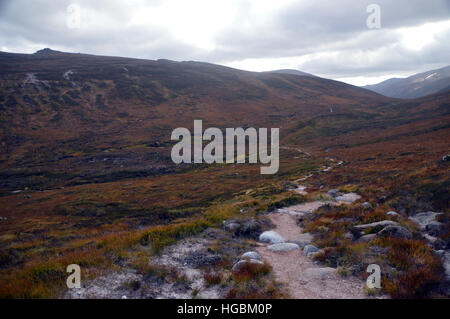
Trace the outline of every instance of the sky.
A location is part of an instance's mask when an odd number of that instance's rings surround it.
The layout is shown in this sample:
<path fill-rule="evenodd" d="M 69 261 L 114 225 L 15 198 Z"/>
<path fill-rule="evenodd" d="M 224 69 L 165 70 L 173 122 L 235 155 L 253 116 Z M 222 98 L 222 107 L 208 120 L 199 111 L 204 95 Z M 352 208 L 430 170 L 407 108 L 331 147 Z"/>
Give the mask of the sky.
<path fill-rule="evenodd" d="M 63 51 L 153 59 L 190 60 L 210 62 L 250 71 L 266 71 L 280 69 L 294 69 L 356 85 L 373 84 L 392 77 L 405 77 L 416 73 L 450 65 L 450 0 L 321 0 L 128 0 L 80 0 L 76 1 L 56 0 L 0 0 L 0 51 L 30 53 L 46 47 Z"/>

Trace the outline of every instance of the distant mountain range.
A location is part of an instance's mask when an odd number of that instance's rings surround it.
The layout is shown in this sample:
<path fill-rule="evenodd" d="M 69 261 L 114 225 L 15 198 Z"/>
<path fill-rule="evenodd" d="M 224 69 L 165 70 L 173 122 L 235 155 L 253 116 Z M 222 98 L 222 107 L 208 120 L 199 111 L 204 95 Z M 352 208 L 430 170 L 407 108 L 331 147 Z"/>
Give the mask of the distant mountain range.
<path fill-rule="evenodd" d="M 389 97 L 400 98 L 416 98 L 436 93 L 440 91 L 447 90 L 450 88 L 450 66 L 445 66 L 447 67 L 416 74 L 406 78 L 392 78 L 376 84 L 362 87 L 375 92 Z"/>

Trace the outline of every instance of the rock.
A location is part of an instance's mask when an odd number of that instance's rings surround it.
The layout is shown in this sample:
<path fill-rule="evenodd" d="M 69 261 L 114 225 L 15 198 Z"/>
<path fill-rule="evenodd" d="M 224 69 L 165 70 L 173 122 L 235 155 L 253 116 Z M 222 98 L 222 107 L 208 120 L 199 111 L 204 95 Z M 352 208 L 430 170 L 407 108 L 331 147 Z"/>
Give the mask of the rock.
<path fill-rule="evenodd" d="M 312 235 L 309 233 L 303 233 L 298 236 L 296 241 L 294 242 L 296 243 L 300 246 L 303 247 L 311 243 L 313 239 L 313 235 Z"/>
<path fill-rule="evenodd" d="M 445 230 L 445 225 L 442 223 L 436 221 L 432 221 L 425 226 L 425 229 L 429 235 L 434 236 L 438 236 L 442 235 Z"/>
<path fill-rule="evenodd" d="M 354 237 L 352 233 L 350 232 L 346 232 L 343 236 L 343 238 L 349 240 L 349 241 L 353 241 L 354 239 Z"/>
<path fill-rule="evenodd" d="M 361 205 L 366 209 L 371 209 L 373 207 L 372 204 L 368 203 L 370 202 L 365 202 Z"/>
<path fill-rule="evenodd" d="M 394 226 L 398 225 L 398 223 L 393 221 L 388 220 L 384 220 L 384 221 L 377 222 L 366 224 L 358 225 L 354 226 L 354 229 L 361 230 L 369 228 L 379 227 L 379 226 L 383 227 L 388 226 Z"/>
<path fill-rule="evenodd" d="M 267 247 L 270 251 L 279 252 L 286 252 L 299 249 L 299 245 L 298 245 L 294 243 L 277 243 L 279 244 L 274 244 Z"/>
<path fill-rule="evenodd" d="M 424 234 L 424 237 L 435 250 L 440 250 L 445 249 L 446 245 L 446 244 L 442 239 L 432 236 L 428 234 Z"/>
<path fill-rule="evenodd" d="M 233 232 L 235 232 L 238 228 L 239 230 L 240 225 L 237 221 L 233 220 L 226 220 L 228 221 L 223 221 L 223 228 L 228 231 Z"/>
<path fill-rule="evenodd" d="M 259 237 L 259 241 L 272 244 L 281 243 L 282 243 L 285 241 L 283 237 L 274 231 L 264 231 Z"/>
<path fill-rule="evenodd" d="M 434 222 L 436 217 L 442 214 L 443 213 L 438 213 L 430 211 L 426 212 L 422 212 L 410 217 L 410 219 L 416 222 L 420 226 L 421 230 L 425 230 L 427 225 L 433 222 Z"/>
<path fill-rule="evenodd" d="M 281 208 L 277 209 L 277 212 L 280 213 L 289 213 L 289 210 L 288 209 L 284 209 Z"/>
<path fill-rule="evenodd" d="M 355 242 L 360 243 L 368 243 L 374 239 L 375 239 L 377 235 L 375 234 L 368 234 L 363 236 L 362 236 Z"/>
<path fill-rule="evenodd" d="M 234 264 L 232 268 L 232 272 L 236 273 L 241 271 L 243 269 L 249 264 L 263 265 L 263 262 L 259 260 L 254 259 L 251 259 L 247 260 L 240 260 L 236 263 Z"/>
<path fill-rule="evenodd" d="M 399 214 L 397 212 L 393 211 L 390 211 L 385 214 L 388 216 L 398 216 Z"/>
<path fill-rule="evenodd" d="M 336 199 L 336 200 L 341 202 L 352 203 L 355 201 L 360 199 L 361 197 L 361 196 L 355 193 L 348 193 L 341 196 L 337 196 Z"/>
<path fill-rule="evenodd" d="M 304 254 L 308 256 L 312 253 L 314 253 L 320 250 L 315 246 L 313 245 L 306 245 L 303 250 Z"/>
<path fill-rule="evenodd" d="M 261 260 L 261 257 L 257 252 L 253 251 L 248 251 L 241 255 L 241 259 L 248 259 Z"/>
<path fill-rule="evenodd" d="M 120 298 L 123 299 L 127 299 L 127 296 L 124 295 Z"/>
<path fill-rule="evenodd" d="M 442 157 L 442 161 L 445 162 L 450 161 L 450 155 L 446 155 Z"/>
<path fill-rule="evenodd" d="M 377 233 L 377 236 L 384 237 L 388 237 L 406 239 L 411 239 L 412 235 L 410 231 L 403 227 L 399 226 L 387 226 Z"/>
<path fill-rule="evenodd" d="M 327 191 L 328 195 L 329 195 L 333 197 L 337 197 L 339 193 L 340 192 L 336 189 L 330 189 L 329 191 L 328 189 L 328 193 Z"/>
<path fill-rule="evenodd" d="M 337 271 L 333 268 L 329 267 L 326 267 L 322 268 L 308 268 L 304 270 L 299 279 L 303 285 L 311 281 L 320 280 L 322 280 L 329 276 L 334 274 Z"/>

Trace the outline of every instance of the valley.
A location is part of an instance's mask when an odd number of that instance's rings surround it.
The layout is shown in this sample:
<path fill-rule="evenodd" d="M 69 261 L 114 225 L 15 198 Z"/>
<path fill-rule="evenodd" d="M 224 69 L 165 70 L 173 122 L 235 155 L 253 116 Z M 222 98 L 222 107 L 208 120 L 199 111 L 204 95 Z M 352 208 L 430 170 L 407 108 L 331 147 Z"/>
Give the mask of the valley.
<path fill-rule="evenodd" d="M 285 73 L 248 72 L 207 63 L 145 60 L 66 53 L 45 49 L 32 54 L 0 53 L 0 296 L 4 298 L 122 298 L 255 298 L 336 297 L 336 293 L 316 294 L 321 281 L 304 284 L 296 280 L 305 268 L 292 269 L 289 276 L 280 271 L 284 265 L 275 263 L 276 256 L 282 256 L 279 263 L 305 263 L 307 268 L 333 268 L 331 287 L 346 281 L 350 297 L 373 298 L 448 298 L 448 250 L 450 241 L 449 204 L 449 180 L 450 98 L 449 90 L 409 100 L 386 97 L 364 89 L 328 79 Z M 195 119 L 202 119 L 204 127 L 216 127 L 225 132 L 226 127 L 280 128 L 280 170 L 274 175 L 261 175 L 259 163 L 173 163 L 170 154 L 175 143 L 170 137 L 175 128 L 184 127 L 193 132 Z M 271 252 L 260 240 L 260 235 L 269 230 L 278 231 L 290 243 L 296 244 L 303 235 L 320 252 L 312 257 L 304 254 L 302 247 L 289 252 Z M 365 283 L 367 264 L 378 263 L 382 268 L 382 290 L 355 290 L 355 285 Z M 66 266 L 73 263 L 81 265 L 83 287 L 79 294 L 65 288 Z M 384 236 L 382 226 L 369 226 L 358 232 L 358 226 L 385 221 L 394 222 L 407 236 Z M 239 271 L 231 271 L 243 254 L 249 251 L 258 251 L 262 263 L 245 263 Z M 411 218 L 423 212 L 443 213 L 434 216 L 426 231 Z M 306 215 L 288 214 L 299 205 L 314 205 Z M 336 197 L 357 194 L 358 200 L 341 205 Z"/>

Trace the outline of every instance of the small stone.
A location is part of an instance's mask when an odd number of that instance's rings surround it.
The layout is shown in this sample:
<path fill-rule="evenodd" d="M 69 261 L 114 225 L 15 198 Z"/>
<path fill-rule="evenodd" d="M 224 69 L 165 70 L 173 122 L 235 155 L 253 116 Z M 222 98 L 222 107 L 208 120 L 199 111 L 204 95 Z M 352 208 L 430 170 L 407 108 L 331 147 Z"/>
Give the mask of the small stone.
<path fill-rule="evenodd" d="M 123 299 L 127 299 L 127 296 L 124 295 L 120 298 Z"/>
<path fill-rule="evenodd" d="M 259 241 L 272 244 L 281 243 L 282 243 L 285 241 L 283 237 L 279 234 L 274 231 L 264 231 L 259 237 Z"/>

